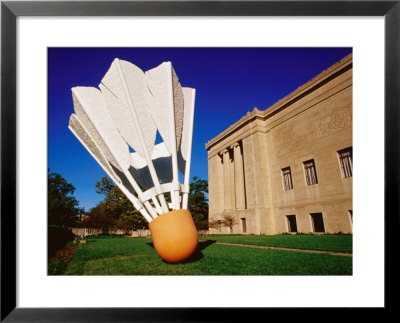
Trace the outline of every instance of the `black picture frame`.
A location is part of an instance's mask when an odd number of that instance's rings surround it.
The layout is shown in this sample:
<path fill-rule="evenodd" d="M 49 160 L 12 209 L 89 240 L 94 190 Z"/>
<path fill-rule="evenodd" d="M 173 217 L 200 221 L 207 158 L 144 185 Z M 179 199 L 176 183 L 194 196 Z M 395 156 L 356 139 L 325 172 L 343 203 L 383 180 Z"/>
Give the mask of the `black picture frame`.
<path fill-rule="evenodd" d="M 398 275 L 392 274 L 388 259 L 399 254 L 395 244 L 389 241 L 399 233 L 399 213 L 400 147 L 399 142 L 400 78 L 400 1 L 265 1 L 64 1 L 1 1 L 1 8 L 1 322 L 113 322 L 144 321 L 153 322 L 226 321 L 233 322 L 240 318 L 239 312 L 252 310 L 251 317 L 261 314 L 266 309 L 220 308 L 81 308 L 16 308 L 16 188 L 16 132 L 16 44 L 17 40 L 16 19 L 20 16 L 384 16 L 385 22 L 385 201 L 385 309 L 390 309 L 396 306 L 394 291 L 399 282 Z"/>

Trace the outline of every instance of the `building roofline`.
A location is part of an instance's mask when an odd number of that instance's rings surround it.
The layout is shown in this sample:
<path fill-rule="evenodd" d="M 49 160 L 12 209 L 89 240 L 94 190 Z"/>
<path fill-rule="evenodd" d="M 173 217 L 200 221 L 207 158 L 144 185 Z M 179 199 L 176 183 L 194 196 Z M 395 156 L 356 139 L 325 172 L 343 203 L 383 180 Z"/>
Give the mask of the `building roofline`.
<path fill-rule="evenodd" d="M 228 136 L 237 129 L 257 119 L 265 120 L 287 107 L 311 91 L 326 83 L 326 81 L 337 75 L 342 73 L 352 67 L 352 52 L 342 59 L 325 70 L 281 99 L 269 107 L 264 110 L 260 110 L 255 107 L 250 113 L 250 111 L 236 122 L 205 144 L 205 148 L 208 150 L 213 146 Z"/>

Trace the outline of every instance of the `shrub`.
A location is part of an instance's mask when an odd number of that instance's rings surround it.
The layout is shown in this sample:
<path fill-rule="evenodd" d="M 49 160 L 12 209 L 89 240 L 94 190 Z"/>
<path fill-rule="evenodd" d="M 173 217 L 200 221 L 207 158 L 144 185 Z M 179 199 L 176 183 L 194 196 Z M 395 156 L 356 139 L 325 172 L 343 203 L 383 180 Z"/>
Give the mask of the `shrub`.
<path fill-rule="evenodd" d="M 52 260 L 48 262 L 48 275 L 62 275 L 66 269 L 67 266 L 65 262 L 58 260 Z"/>
<path fill-rule="evenodd" d="M 50 258 L 55 252 L 64 248 L 67 242 L 73 240 L 75 236 L 70 229 L 69 229 L 62 227 L 49 226 L 48 231 L 48 257 Z"/>

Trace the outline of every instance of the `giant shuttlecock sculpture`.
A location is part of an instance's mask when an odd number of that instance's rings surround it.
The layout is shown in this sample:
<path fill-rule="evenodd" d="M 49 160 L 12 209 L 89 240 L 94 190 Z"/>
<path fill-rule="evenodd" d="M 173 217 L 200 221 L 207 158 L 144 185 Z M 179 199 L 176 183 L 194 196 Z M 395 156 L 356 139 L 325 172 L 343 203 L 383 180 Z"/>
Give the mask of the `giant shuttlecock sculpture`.
<path fill-rule="evenodd" d="M 195 89 L 182 87 L 170 62 L 165 62 L 153 69 L 144 72 L 138 67 L 127 61 L 115 59 L 100 83 L 99 88 L 89 87 L 73 87 L 72 92 L 75 113 L 70 116 L 69 128 L 82 144 L 149 223 L 154 246 L 160 257 L 169 262 L 178 262 L 190 256 L 196 248 L 198 240 L 196 229 L 188 208 L 188 200 L 195 97 Z M 163 141 L 155 145 L 157 130 Z M 178 169 L 183 175 L 183 183 L 179 182 Z M 171 202 L 167 203 L 165 194 L 169 195 Z"/>

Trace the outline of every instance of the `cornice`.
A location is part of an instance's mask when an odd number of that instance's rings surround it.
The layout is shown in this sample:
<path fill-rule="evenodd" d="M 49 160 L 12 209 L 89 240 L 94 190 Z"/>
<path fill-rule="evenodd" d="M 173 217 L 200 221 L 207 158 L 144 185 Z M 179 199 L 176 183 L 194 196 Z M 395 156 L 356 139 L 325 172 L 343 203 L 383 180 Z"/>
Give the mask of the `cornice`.
<path fill-rule="evenodd" d="M 206 150 L 210 150 L 214 146 L 229 136 L 234 132 L 252 122 L 256 120 L 265 120 L 288 107 L 295 102 L 337 76 L 352 68 L 352 54 L 350 54 L 345 57 L 304 84 L 289 94 L 266 109 L 262 111 L 255 107 L 250 113 L 250 111 L 244 116 L 232 125 L 215 137 L 207 142 L 205 145 Z"/>

